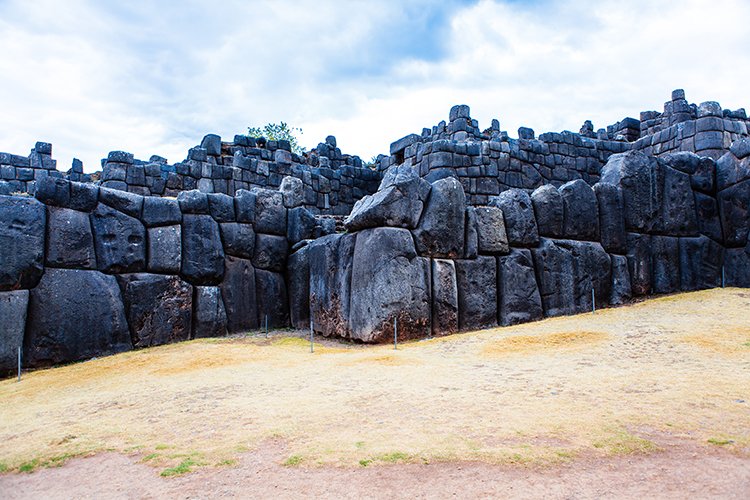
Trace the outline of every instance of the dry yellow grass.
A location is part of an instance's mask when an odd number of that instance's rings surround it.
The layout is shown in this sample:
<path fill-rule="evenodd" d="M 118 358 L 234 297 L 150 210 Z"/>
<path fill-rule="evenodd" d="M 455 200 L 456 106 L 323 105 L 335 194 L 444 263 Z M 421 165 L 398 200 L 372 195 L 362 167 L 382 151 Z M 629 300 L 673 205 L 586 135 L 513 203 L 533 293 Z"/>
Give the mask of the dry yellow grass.
<path fill-rule="evenodd" d="M 724 289 L 665 297 L 622 308 L 400 345 L 396 352 L 392 346 L 361 346 L 328 342 L 311 352 L 305 338 L 253 337 L 195 341 L 123 354 L 59 368 L 28 373 L 20 384 L 11 379 L 0 382 L 0 470 L 60 464 L 68 457 L 106 449 L 140 453 L 144 461 L 162 468 L 187 462 L 199 465 L 226 465 L 270 438 L 286 442 L 290 464 L 330 464 L 351 465 L 401 461 L 480 460 L 492 462 L 551 462 L 589 453 L 611 454 L 649 452 L 656 447 L 642 430 L 665 431 L 706 444 L 720 442 L 740 453 L 748 453 L 750 433 L 750 290 Z"/>

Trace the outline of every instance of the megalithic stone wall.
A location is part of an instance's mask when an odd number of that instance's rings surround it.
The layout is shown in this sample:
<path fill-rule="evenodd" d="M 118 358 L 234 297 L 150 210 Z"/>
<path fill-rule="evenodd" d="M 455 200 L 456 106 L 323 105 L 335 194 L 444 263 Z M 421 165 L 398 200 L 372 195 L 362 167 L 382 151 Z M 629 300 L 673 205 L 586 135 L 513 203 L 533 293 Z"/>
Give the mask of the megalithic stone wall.
<path fill-rule="evenodd" d="M 234 198 L 223 194 L 184 190 L 175 199 L 143 196 L 119 190 L 47 176 L 37 181 L 36 197 L 0 195 L 0 372 L 7 373 L 16 368 L 17 348 L 22 346 L 24 367 L 40 367 L 188 339 L 224 335 L 257 327 L 267 319 L 270 328 L 290 326 L 286 272 L 289 250 L 301 242 L 334 231 L 329 219 L 320 219 L 305 209 L 294 195 L 266 189 L 240 190 Z"/>

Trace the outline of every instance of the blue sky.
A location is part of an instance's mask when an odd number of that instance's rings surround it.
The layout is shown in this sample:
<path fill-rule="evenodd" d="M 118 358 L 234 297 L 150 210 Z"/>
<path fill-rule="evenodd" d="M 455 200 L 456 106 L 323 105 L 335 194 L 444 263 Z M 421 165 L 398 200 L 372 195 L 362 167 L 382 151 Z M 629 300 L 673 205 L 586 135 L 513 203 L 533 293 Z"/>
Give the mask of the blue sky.
<path fill-rule="evenodd" d="M 415 1 L 411 2 L 319 1 L 139 2 L 0 0 L 0 151 L 26 154 L 36 140 L 50 141 L 61 170 L 68 170 L 72 157 L 82 158 L 87 171 L 97 170 L 99 160 L 111 150 L 124 149 L 143 159 L 157 153 L 176 163 L 207 133 L 217 133 L 228 139 L 252 126 L 281 121 L 302 128 L 301 144 L 309 148 L 333 133 L 343 151 L 367 158 L 387 150 L 391 141 L 447 118 L 451 104 L 467 103 L 482 127 L 496 117 L 513 136 L 519 126 L 532 126 L 537 132 L 578 128 L 588 118 L 599 128 L 645 109 L 660 109 L 673 88 L 684 88 L 691 103 L 714 99 L 733 109 L 750 105 L 750 53 L 747 49 L 750 3 L 744 0 L 627 1 Z"/>

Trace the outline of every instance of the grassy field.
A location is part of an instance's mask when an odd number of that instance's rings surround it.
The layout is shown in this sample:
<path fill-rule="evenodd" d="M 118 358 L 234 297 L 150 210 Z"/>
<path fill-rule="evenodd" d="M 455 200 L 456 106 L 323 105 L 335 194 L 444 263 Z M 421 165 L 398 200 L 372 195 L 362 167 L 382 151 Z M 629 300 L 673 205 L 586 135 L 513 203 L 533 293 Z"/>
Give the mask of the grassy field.
<path fill-rule="evenodd" d="M 25 471 L 62 464 L 67 458 L 108 450 L 136 454 L 163 475 L 181 474 L 202 466 L 233 466 L 240 455 L 271 440 L 284 443 L 288 466 L 339 465 L 361 467 L 393 462 L 430 462 L 452 460 L 476 460 L 494 463 L 553 463 L 581 456 L 652 452 L 660 446 L 649 437 L 660 432 L 750 456 L 750 290 L 720 289 L 664 297 L 617 309 L 399 345 L 365 346 L 324 341 L 311 355 L 308 342 L 289 332 L 277 332 L 269 339 L 259 336 L 201 340 L 138 351 L 24 375 L 22 382 L 0 380 L 0 471 Z"/>

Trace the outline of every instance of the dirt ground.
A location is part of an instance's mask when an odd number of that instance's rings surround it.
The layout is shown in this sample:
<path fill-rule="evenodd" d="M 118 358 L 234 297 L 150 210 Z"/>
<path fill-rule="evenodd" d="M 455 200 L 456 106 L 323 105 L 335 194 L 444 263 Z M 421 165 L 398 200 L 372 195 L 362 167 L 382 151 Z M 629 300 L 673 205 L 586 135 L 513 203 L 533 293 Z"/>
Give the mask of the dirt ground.
<path fill-rule="evenodd" d="M 511 327 L 390 346 L 363 346 L 316 339 L 315 352 L 292 332 L 277 332 L 268 339 L 262 336 L 203 340 L 138 351 L 24 375 L 22 382 L 0 381 L 0 473 L 0 498 L 163 497 L 430 496 L 582 497 L 750 497 L 750 290 L 724 289 L 669 296 L 625 307 Z"/>

